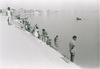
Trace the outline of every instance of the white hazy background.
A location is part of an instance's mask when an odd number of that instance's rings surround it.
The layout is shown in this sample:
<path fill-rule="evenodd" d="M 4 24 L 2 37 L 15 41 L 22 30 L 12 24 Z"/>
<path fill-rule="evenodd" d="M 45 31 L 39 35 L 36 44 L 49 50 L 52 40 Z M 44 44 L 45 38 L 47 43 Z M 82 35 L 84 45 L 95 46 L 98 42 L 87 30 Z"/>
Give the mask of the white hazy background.
<path fill-rule="evenodd" d="M 62 54 L 67 55 L 68 53 L 68 44 L 71 39 L 71 38 L 73 35 L 77 35 L 78 37 L 77 46 L 77 50 L 75 59 L 75 63 L 83 67 L 91 67 L 93 68 L 98 67 L 99 63 L 99 30 L 99 4 L 98 0 L 0 0 L 0 8 L 5 8 L 9 6 L 13 8 L 20 9 L 18 8 L 31 9 L 40 9 L 44 10 L 44 12 L 48 9 L 52 10 L 56 10 L 56 9 L 60 11 L 57 15 L 44 16 L 44 15 L 37 17 L 33 16 L 32 18 L 35 18 L 32 21 L 33 25 L 36 24 L 37 24 L 42 28 L 46 28 L 51 38 L 55 38 L 54 37 L 57 33 L 59 36 L 59 47 L 58 49 Z M 80 21 L 76 21 L 75 17 L 80 17 L 83 19 Z"/>

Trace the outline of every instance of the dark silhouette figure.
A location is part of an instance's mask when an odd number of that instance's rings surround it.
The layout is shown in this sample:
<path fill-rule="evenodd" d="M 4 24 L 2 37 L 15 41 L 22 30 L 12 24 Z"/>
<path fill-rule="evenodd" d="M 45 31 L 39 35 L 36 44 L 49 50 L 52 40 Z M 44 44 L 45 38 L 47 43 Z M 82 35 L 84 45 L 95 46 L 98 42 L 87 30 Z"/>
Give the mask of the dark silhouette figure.
<path fill-rule="evenodd" d="M 58 35 L 56 35 L 54 39 L 54 44 L 57 48 L 58 46 Z"/>
<path fill-rule="evenodd" d="M 42 41 L 45 42 L 46 42 L 47 36 L 48 35 L 45 29 L 42 29 Z"/>
<path fill-rule="evenodd" d="M 70 61 L 74 62 L 75 54 L 75 45 L 76 47 L 75 41 L 77 40 L 77 36 L 74 35 L 72 38 L 72 41 L 70 41 L 69 46 L 70 57 Z"/>

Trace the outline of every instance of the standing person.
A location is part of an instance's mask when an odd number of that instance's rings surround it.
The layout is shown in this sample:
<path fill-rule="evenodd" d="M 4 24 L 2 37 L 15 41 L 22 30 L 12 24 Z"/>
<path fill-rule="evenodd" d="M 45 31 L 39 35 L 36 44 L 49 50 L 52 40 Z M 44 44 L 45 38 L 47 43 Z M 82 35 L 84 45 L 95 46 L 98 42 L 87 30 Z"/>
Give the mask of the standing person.
<path fill-rule="evenodd" d="M 76 44 L 77 36 L 74 35 L 72 38 L 72 41 L 70 41 L 69 46 L 70 57 L 70 61 L 74 62 L 75 54 L 75 50 Z"/>
<path fill-rule="evenodd" d="M 57 48 L 58 46 L 58 35 L 56 35 L 54 39 L 54 44 Z"/>
<path fill-rule="evenodd" d="M 8 25 L 11 25 L 11 21 L 12 15 L 11 8 L 9 7 L 7 8 L 7 12 L 8 20 L 7 18 Z"/>

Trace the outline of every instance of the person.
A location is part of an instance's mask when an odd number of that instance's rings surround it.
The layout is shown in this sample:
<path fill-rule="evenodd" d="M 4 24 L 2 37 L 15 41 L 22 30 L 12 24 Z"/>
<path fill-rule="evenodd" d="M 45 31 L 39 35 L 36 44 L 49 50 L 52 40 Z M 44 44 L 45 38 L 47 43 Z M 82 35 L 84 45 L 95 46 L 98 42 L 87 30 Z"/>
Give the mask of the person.
<path fill-rule="evenodd" d="M 47 36 L 48 35 L 45 29 L 42 29 L 42 41 L 45 42 L 46 42 Z"/>
<path fill-rule="evenodd" d="M 34 34 L 35 32 L 36 27 L 38 27 L 36 23 L 35 26 L 32 27 L 32 29 L 31 33 Z"/>
<path fill-rule="evenodd" d="M 39 29 L 37 25 L 36 28 L 34 32 L 34 36 L 37 38 L 39 38 Z"/>
<path fill-rule="evenodd" d="M 39 30 L 37 31 L 38 35 L 38 39 L 42 38 L 41 37 Z"/>
<path fill-rule="evenodd" d="M 11 20 L 12 16 L 11 9 L 9 6 L 7 9 L 7 13 L 6 11 L 8 17 L 7 21 L 9 26 L 10 24 L 11 26 Z"/>
<path fill-rule="evenodd" d="M 26 31 L 30 32 L 31 28 L 30 24 L 28 23 L 30 22 L 26 22 L 25 27 Z"/>
<path fill-rule="evenodd" d="M 22 21 L 20 16 L 18 17 L 17 17 L 14 23 L 17 28 L 22 29 Z"/>
<path fill-rule="evenodd" d="M 57 48 L 58 46 L 58 35 L 56 35 L 54 39 L 54 44 Z"/>
<path fill-rule="evenodd" d="M 29 21 L 28 22 L 28 17 L 24 18 L 22 18 L 22 26 L 23 24 L 22 28 L 27 31 L 30 32 L 31 30 L 31 25 Z"/>
<path fill-rule="evenodd" d="M 49 36 L 47 36 L 47 39 L 46 44 L 50 46 L 51 46 L 51 38 L 50 40 Z"/>
<path fill-rule="evenodd" d="M 73 62 L 74 62 L 75 54 L 75 50 L 77 37 L 75 34 L 72 38 L 72 39 L 69 43 L 69 47 L 70 57 L 70 61 Z"/>

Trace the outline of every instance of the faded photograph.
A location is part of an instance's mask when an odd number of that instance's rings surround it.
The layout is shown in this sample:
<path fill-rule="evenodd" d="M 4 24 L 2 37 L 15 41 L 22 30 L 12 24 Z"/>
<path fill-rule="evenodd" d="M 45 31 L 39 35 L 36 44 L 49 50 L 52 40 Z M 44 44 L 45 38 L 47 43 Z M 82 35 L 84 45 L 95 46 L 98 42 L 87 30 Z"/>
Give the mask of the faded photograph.
<path fill-rule="evenodd" d="M 100 5 L 99 0 L 0 0 L 0 69 L 99 69 L 100 67 L 100 50 L 99 52 L 100 46 L 100 29 L 99 16 L 100 14 L 99 9 Z"/>

